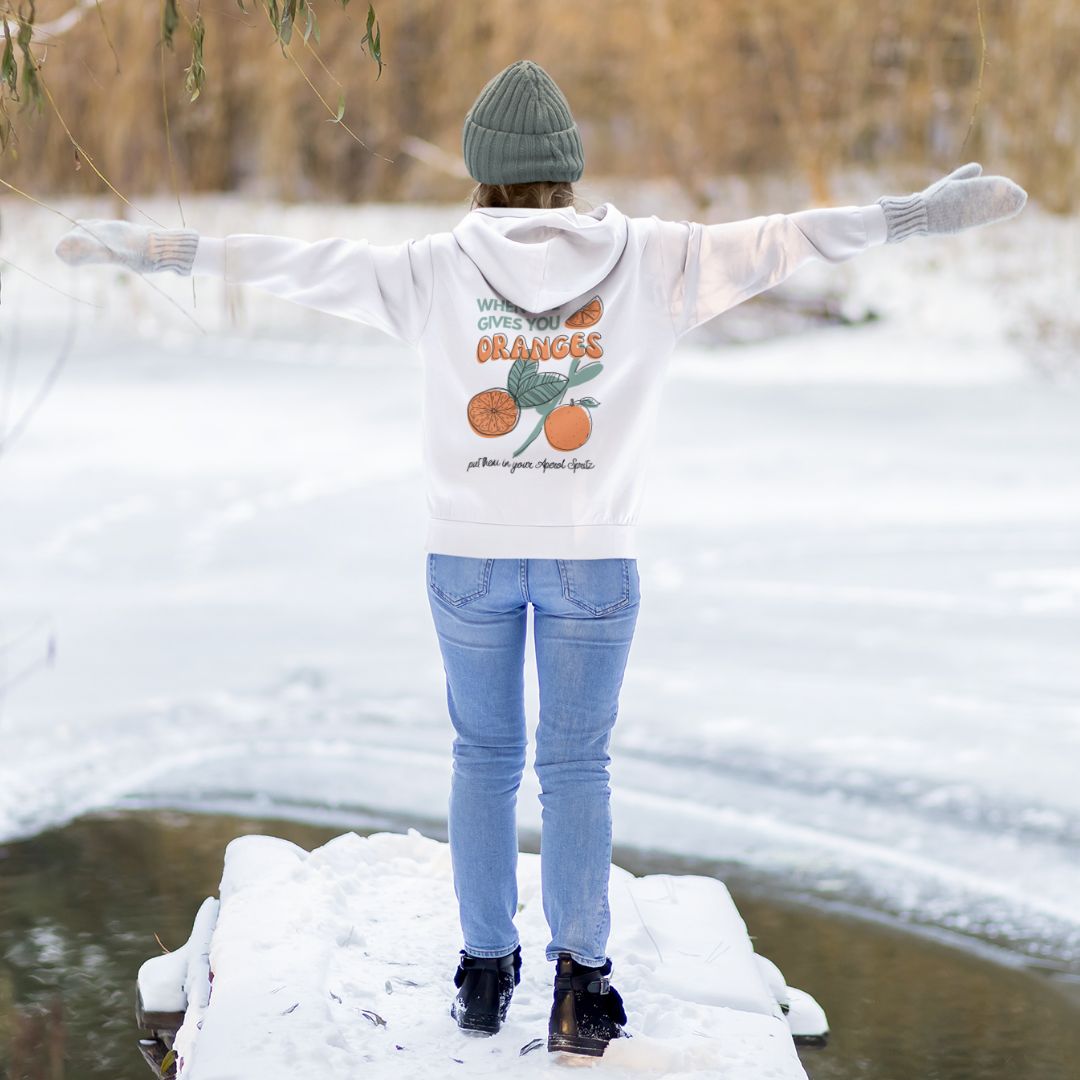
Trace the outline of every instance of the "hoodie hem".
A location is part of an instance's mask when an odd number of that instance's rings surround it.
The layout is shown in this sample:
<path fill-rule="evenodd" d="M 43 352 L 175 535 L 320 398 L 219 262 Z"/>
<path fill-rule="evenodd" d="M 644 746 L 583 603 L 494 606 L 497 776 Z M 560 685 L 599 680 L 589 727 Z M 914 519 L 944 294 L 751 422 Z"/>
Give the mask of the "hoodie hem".
<path fill-rule="evenodd" d="M 636 525 L 624 523 L 577 525 L 521 525 L 429 518 L 425 548 L 426 552 L 475 557 L 502 558 L 637 558 Z"/>

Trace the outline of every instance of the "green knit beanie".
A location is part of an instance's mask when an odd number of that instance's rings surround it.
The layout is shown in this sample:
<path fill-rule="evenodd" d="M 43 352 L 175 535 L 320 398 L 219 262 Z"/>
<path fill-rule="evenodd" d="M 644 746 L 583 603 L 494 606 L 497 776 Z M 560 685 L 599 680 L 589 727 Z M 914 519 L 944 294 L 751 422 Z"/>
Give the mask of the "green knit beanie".
<path fill-rule="evenodd" d="M 481 91 L 465 118 L 462 143 L 466 169 L 475 180 L 486 183 L 517 183 L 543 180 L 576 182 L 583 173 L 584 156 L 579 132 L 565 96 L 545 70 L 531 60 L 518 60 L 490 79 Z"/>

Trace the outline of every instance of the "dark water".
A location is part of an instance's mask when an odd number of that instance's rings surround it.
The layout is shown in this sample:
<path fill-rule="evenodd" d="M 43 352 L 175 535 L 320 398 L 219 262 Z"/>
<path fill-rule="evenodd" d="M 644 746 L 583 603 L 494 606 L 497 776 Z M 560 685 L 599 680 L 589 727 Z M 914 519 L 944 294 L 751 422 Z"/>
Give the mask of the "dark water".
<path fill-rule="evenodd" d="M 152 1075 L 136 1050 L 132 987 L 139 964 L 159 951 L 155 935 L 170 949 L 186 941 L 199 902 L 217 891 L 223 847 L 234 836 L 258 832 L 283 836 L 310 850 L 345 830 L 341 825 L 315 826 L 275 820 L 143 811 L 91 816 L 25 841 L 0 846 L 0 1076 L 12 1080 L 145 1080 Z M 718 873 L 728 884 L 760 952 L 777 962 L 789 983 L 811 992 L 826 1008 L 832 1030 L 829 1047 L 800 1053 L 812 1080 L 1078 1080 L 1080 1076 L 1080 1003 L 1061 980 L 971 955 L 937 941 L 845 913 L 778 898 L 777 886 L 739 877 L 737 868 L 659 859 L 617 849 L 614 860 L 634 873 L 663 872 Z M 438 837 L 438 830 L 424 825 L 423 833 Z"/>

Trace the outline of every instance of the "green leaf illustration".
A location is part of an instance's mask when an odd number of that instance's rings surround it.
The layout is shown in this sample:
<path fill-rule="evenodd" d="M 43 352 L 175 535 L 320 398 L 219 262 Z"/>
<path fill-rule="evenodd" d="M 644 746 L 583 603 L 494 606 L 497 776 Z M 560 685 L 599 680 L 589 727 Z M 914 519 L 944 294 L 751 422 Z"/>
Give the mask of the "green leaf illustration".
<path fill-rule="evenodd" d="M 521 392 L 528 387 L 530 383 L 534 381 L 537 375 L 538 363 L 528 361 L 524 359 L 517 359 L 511 366 L 508 376 L 507 389 L 511 396 L 517 401 Z"/>
<path fill-rule="evenodd" d="M 576 403 L 590 408 L 599 406 L 600 402 L 588 396 L 587 397 L 576 399 Z"/>
<path fill-rule="evenodd" d="M 517 395 L 516 399 L 519 405 L 524 408 L 537 407 L 544 405 L 562 394 L 568 383 L 567 377 L 558 373 L 550 372 L 538 376 Z"/>

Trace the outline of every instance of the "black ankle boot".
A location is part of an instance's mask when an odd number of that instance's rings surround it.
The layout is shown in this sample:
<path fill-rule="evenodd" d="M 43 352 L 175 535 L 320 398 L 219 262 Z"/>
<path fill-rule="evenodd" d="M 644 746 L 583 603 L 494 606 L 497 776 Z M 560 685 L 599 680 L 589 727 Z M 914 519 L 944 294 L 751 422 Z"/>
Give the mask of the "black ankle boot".
<path fill-rule="evenodd" d="M 521 953 L 519 944 L 514 951 L 502 957 L 488 958 L 473 957 L 462 948 L 454 982 L 459 991 L 450 1008 L 450 1013 L 462 1030 L 486 1034 L 496 1034 L 505 1018 L 514 988 L 520 981 Z"/>
<path fill-rule="evenodd" d="M 556 962 L 554 998 L 549 1022 L 548 1050 L 602 1056 L 611 1038 L 631 1036 L 621 1028 L 627 1020 L 621 996 L 609 982 L 613 964 L 609 957 L 601 967 L 587 967 L 578 963 L 569 953 L 560 952 Z"/>

